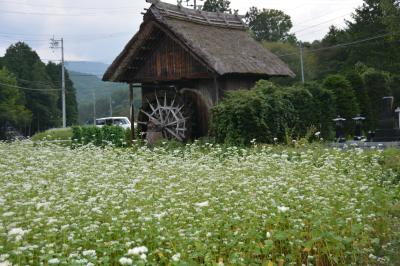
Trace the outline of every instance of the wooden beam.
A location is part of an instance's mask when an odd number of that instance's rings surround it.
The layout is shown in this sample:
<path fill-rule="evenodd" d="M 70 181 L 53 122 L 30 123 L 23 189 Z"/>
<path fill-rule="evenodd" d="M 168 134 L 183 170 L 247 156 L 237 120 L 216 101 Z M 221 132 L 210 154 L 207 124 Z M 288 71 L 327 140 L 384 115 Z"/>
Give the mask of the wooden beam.
<path fill-rule="evenodd" d="M 133 85 L 131 82 L 129 85 L 129 99 L 130 117 L 129 117 L 131 124 L 131 143 L 134 139 L 135 141 L 135 129 L 134 122 L 135 124 L 134 113 L 134 104 L 133 89 Z"/>

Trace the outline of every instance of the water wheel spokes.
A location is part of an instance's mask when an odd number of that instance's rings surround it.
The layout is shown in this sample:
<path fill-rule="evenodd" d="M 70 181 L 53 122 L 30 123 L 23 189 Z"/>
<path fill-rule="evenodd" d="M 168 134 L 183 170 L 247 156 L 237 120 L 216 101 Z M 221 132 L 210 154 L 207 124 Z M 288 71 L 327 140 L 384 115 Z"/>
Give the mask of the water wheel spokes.
<path fill-rule="evenodd" d="M 149 108 L 150 109 L 146 111 L 142 109 L 141 111 L 148 119 L 148 121 L 140 121 L 137 123 L 141 124 L 146 125 L 150 122 L 154 124 L 163 134 L 165 138 L 171 139 L 175 139 L 179 141 L 183 141 L 186 137 L 186 120 L 187 120 L 184 116 L 182 111 L 184 106 L 179 106 L 175 105 L 175 97 L 169 104 L 167 97 L 166 93 L 165 93 L 163 101 L 160 101 L 156 93 L 155 98 L 155 102 L 151 103 L 146 98 Z"/>

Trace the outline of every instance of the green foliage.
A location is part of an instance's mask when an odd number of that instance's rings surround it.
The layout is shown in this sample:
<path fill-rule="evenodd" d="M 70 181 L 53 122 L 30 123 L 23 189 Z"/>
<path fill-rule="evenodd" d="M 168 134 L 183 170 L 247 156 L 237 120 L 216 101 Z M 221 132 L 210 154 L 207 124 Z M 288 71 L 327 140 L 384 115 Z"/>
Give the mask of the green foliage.
<path fill-rule="evenodd" d="M 303 85 L 299 85 L 292 87 L 282 89 L 285 96 L 293 105 L 297 115 L 297 121 L 294 128 L 294 134 L 299 137 L 305 136 L 309 133 L 311 128 L 315 128 L 315 131 L 320 132 L 320 136 L 326 139 L 330 139 L 333 135 L 333 127 L 331 119 L 336 116 L 335 99 L 334 94 L 330 91 L 323 88 L 318 82 L 311 82 Z"/>
<path fill-rule="evenodd" d="M 247 13 L 245 18 L 248 25 L 257 40 L 261 41 L 262 40 L 275 42 L 278 41 L 290 41 L 293 43 L 297 42 L 295 36 L 289 33 L 289 32 L 293 26 L 290 16 L 286 14 L 282 11 L 273 9 L 264 9 L 260 10 L 256 7 L 251 7 Z"/>
<path fill-rule="evenodd" d="M 279 88 L 267 81 L 259 81 L 253 90 L 241 90 L 227 93 L 226 97 L 216 106 L 212 110 L 213 115 L 212 130 L 213 134 L 218 142 L 228 143 L 238 145 L 249 145 L 252 140 L 255 139 L 260 142 L 267 142 L 272 143 L 276 137 L 282 141 L 285 136 L 285 132 L 294 125 L 295 118 L 295 111 L 292 104 L 279 93 Z"/>
<path fill-rule="evenodd" d="M 38 133 L 31 137 L 32 142 L 33 141 L 70 141 L 73 133 L 73 130 L 70 128 L 59 128 L 57 129 L 53 129 L 47 130 L 43 132 Z"/>
<path fill-rule="evenodd" d="M 31 49 L 28 45 L 22 42 L 18 42 L 8 48 L 2 62 L 7 69 L 15 75 L 18 86 L 28 88 L 28 89 L 19 91 L 26 109 L 29 109 L 32 114 L 32 118 L 29 123 L 24 123 L 23 131 L 27 135 L 31 135 L 38 132 L 57 127 L 61 125 L 61 105 L 60 100 L 61 96 L 60 87 L 60 72 L 55 65 L 50 63 L 48 67 L 42 62 L 36 52 Z M 76 123 L 76 101 L 71 81 L 68 78 L 67 72 L 67 110 L 69 114 L 69 124 Z"/>
<path fill-rule="evenodd" d="M 336 108 L 337 115 L 339 115 L 347 120 L 346 122 L 345 131 L 347 134 L 351 134 L 353 130 L 353 123 L 352 118 L 356 116 L 360 111 L 356 97 L 353 89 L 350 83 L 344 76 L 340 75 L 330 75 L 324 80 L 323 85 L 325 88 L 333 92 L 335 96 Z"/>
<path fill-rule="evenodd" d="M 296 74 L 296 78 L 280 77 L 276 78 L 272 78 L 271 81 L 280 85 L 289 86 L 301 81 L 301 65 L 300 61 L 299 48 L 296 43 L 286 42 L 272 42 L 262 41 L 263 46 L 275 54 L 282 57 L 279 58 L 286 63 L 292 71 Z M 303 58 L 305 73 L 305 80 L 310 81 L 316 79 L 318 71 L 317 66 L 317 61 L 318 59 L 315 53 L 308 53 L 309 47 L 306 43 L 303 47 Z"/>
<path fill-rule="evenodd" d="M 324 88 L 318 82 L 312 82 L 302 85 L 298 85 L 290 87 L 280 87 L 266 81 L 259 81 L 252 90 L 242 90 L 229 93 L 213 110 L 212 134 L 217 142 L 239 145 L 247 145 L 255 138 L 257 142 L 266 143 L 272 143 L 276 142 L 275 138 L 280 141 L 290 142 L 294 139 L 298 140 L 304 138 L 310 140 L 322 138 L 327 139 L 331 139 L 333 135 L 333 128 L 332 119 L 336 117 L 335 98 L 334 92 Z M 319 131 L 317 138 L 313 135 Z"/>
<path fill-rule="evenodd" d="M 69 73 L 66 69 L 65 74 L 66 96 L 66 103 L 67 125 L 70 126 L 78 123 L 78 108 L 76 94 L 76 90 L 70 78 Z M 50 62 L 46 66 L 46 71 L 55 87 L 61 88 L 61 65 Z M 59 97 L 57 104 L 60 109 L 62 105 L 61 101 L 61 97 Z"/>
<path fill-rule="evenodd" d="M 203 7 L 203 11 L 216 12 L 231 12 L 230 5 L 230 1 L 226 0 L 206 0 L 204 3 Z"/>
<path fill-rule="evenodd" d="M 398 1 L 388 0 L 365 0 L 363 4 L 353 12 L 352 20 L 347 22 L 347 27 L 343 29 L 338 29 L 333 26 L 321 42 L 315 42 L 312 48 L 319 49 L 323 49 L 318 52 L 319 77 L 322 78 L 328 74 L 334 74 L 351 70 L 356 63 L 362 62 L 374 68 L 389 72 L 396 73 L 400 67 L 400 49 L 398 49 L 398 45 L 400 30 L 400 10 Z M 324 48 L 340 44 L 353 42 L 385 34 L 389 35 L 377 39 L 345 47 L 334 49 L 324 49 Z"/>
<path fill-rule="evenodd" d="M 392 96 L 392 93 L 390 89 L 389 84 L 390 78 L 388 74 L 374 69 L 369 69 L 363 73 L 363 77 L 367 93 L 370 100 L 371 112 L 372 127 L 375 127 L 379 118 L 379 113 L 380 115 L 383 105 L 382 98 L 386 96 Z"/>
<path fill-rule="evenodd" d="M 110 116 L 110 95 L 111 97 L 113 116 L 128 116 L 129 112 L 129 99 L 128 95 L 129 91 L 127 86 L 125 84 L 108 82 L 103 82 L 97 76 L 75 72 L 70 72 L 70 77 L 73 82 L 76 92 L 79 109 L 79 124 L 88 124 L 93 122 L 93 102 L 94 96 L 96 103 L 96 118 Z M 141 88 L 134 88 L 134 98 L 135 114 L 138 114 L 141 104 Z"/>
<path fill-rule="evenodd" d="M 17 85 L 17 82 L 15 78 L 9 71 L 4 68 L 0 69 L 0 139 L 5 138 L 1 135 L 6 131 L 3 128 L 8 125 L 14 126 L 18 129 L 22 128 L 22 125 L 28 124 L 30 122 L 32 115 L 30 111 L 25 108 L 24 104 L 24 100 L 22 94 L 18 88 L 12 87 Z M 2 84 L 7 84 L 11 86 L 9 86 Z"/>
<path fill-rule="evenodd" d="M 392 91 L 392 95 L 394 96 L 395 100 L 395 105 L 396 107 L 400 107 L 400 74 L 394 74 L 396 75 L 392 75 L 391 77 L 389 86 L 391 91 Z"/>
<path fill-rule="evenodd" d="M 104 126 L 100 128 L 95 126 L 86 126 L 82 127 L 78 126 L 74 126 L 72 129 L 72 134 L 71 139 L 74 146 L 81 145 L 86 145 L 91 144 L 102 147 L 110 145 L 116 147 L 124 147 L 128 145 L 130 141 L 130 133 L 122 128 L 117 126 Z"/>
<path fill-rule="evenodd" d="M 370 100 L 363 78 L 359 73 L 354 70 L 352 71 L 351 71 L 346 74 L 346 78 L 350 83 L 352 88 L 353 88 L 358 104 L 360 108 L 360 114 L 365 117 L 366 117 L 366 121 L 365 126 L 368 129 L 372 129 L 372 115 L 371 104 Z"/>

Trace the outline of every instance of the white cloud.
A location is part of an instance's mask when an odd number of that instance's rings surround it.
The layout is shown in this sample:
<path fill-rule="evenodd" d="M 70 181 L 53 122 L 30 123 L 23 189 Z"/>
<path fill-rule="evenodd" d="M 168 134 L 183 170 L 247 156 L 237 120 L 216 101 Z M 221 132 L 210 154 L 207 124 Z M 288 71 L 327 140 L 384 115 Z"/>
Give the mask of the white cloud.
<path fill-rule="evenodd" d="M 48 41 L 53 34 L 58 38 L 63 36 L 65 40 L 66 60 L 84 60 L 101 61 L 109 63 L 115 58 L 132 36 L 136 33 L 142 20 L 143 8 L 150 6 L 143 0 L 130 1 L 126 0 L 115 0 L 111 2 L 106 0 L 88 0 L 79 2 L 63 0 L 56 1 L 44 0 L 31 1 L 25 0 L 14 1 L 8 0 L 0 0 L 0 51 L 0 55 L 4 54 L 5 50 L 10 44 L 19 40 L 26 40 L 39 54 L 43 59 L 59 59 L 58 54 L 53 53 L 49 48 Z M 362 4 L 363 0 L 300 0 L 296 1 L 290 0 L 231 0 L 232 9 L 238 9 L 243 15 L 252 5 L 261 8 L 272 8 L 282 10 L 291 16 L 294 26 L 293 30 L 299 38 L 305 41 L 309 41 L 322 38 L 327 31 L 330 25 L 344 26 L 344 19 L 349 19 L 354 8 Z M 166 2 L 176 3 L 176 0 L 166 0 Z"/>

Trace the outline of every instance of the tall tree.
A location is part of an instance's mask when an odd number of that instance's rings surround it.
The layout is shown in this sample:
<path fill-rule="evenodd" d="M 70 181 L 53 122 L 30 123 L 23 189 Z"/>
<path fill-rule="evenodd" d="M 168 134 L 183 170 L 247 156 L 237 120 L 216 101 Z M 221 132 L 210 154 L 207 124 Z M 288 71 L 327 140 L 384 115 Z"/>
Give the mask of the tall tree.
<path fill-rule="evenodd" d="M 347 67 L 348 49 L 328 49 L 324 50 L 323 48 L 330 47 L 344 43 L 349 40 L 347 32 L 334 26 L 331 26 L 328 33 L 325 36 L 320 42 L 314 42 L 311 48 L 317 50 L 322 47 L 322 50 L 316 53 L 317 58 L 318 72 L 316 75 L 319 78 L 323 78 L 330 74 L 334 74 Z M 355 66 L 350 64 L 349 71 Z"/>
<path fill-rule="evenodd" d="M 264 9 L 260 10 L 256 7 L 251 7 L 247 13 L 245 19 L 250 28 L 254 35 L 257 40 L 275 41 L 290 41 L 295 42 L 296 39 L 294 35 L 290 34 L 289 32 L 293 26 L 290 16 L 286 14 L 282 11 L 274 9 Z"/>
<path fill-rule="evenodd" d="M 66 103 L 67 125 L 69 126 L 74 125 L 78 123 L 78 106 L 76 96 L 76 90 L 69 76 L 68 70 L 65 71 L 66 93 Z M 54 62 L 49 62 L 46 66 L 46 71 L 50 78 L 52 82 L 56 87 L 61 88 L 61 65 L 53 63 Z M 61 101 L 61 97 L 59 97 L 57 105 L 60 113 L 61 111 L 62 105 Z"/>
<path fill-rule="evenodd" d="M 347 121 L 345 129 L 347 134 L 351 134 L 353 129 L 352 123 L 352 118 L 356 116 L 360 112 L 356 97 L 353 89 L 350 83 L 344 76 L 340 75 L 331 75 L 324 79 L 323 85 L 325 88 L 333 92 L 335 96 L 336 108 L 336 113 L 342 117 L 348 120 Z"/>
<path fill-rule="evenodd" d="M 226 0 L 206 0 L 203 6 L 203 10 L 205 11 L 214 12 L 231 12 L 230 5 L 230 1 Z"/>
<path fill-rule="evenodd" d="M 60 125 L 60 114 L 57 108 L 57 102 L 59 94 L 46 71 L 45 64 L 40 59 L 36 52 L 33 51 L 26 43 L 19 42 L 7 48 L 3 61 L 5 67 L 15 75 L 19 86 L 30 89 L 24 91 L 24 96 L 27 108 L 32 112 L 33 116 L 29 132 L 25 132 L 26 134 L 30 134 Z"/>
<path fill-rule="evenodd" d="M 316 43 L 315 49 L 324 48 L 318 52 L 319 58 L 318 62 L 320 71 L 318 76 L 323 77 L 327 75 L 342 72 L 352 71 L 355 65 L 360 62 L 374 68 L 394 73 L 398 72 L 400 68 L 400 49 L 398 49 L 398 44 L 400 37 L 400 9 L 398 0 L 364 0 L 364 3 L 354 11 L 351 21 L 347 21 L 347 27 L 343 29 L 338 29 L 332 26 L 329 32 L 320 43 Z M 340 46 L 345 43 L 353 43 L 350 45 Z M 327 49 L 323 49 L 337 45 L 338 47 Z"/>
<path fill-rule="evenodd" d="M 26 109 L 24 105 L 24 101 L 22 95 L 20 91 L 17 87 L 17 82 L 14 76 L 8 71 L 3 67 L 0 71 L 0 140 L 4 139 L 5 127 L 9 125 L 13 126 L 19 129 L 23 129 L 25 125 L 29 123 L 32 115 L 30 111 Z"/>

